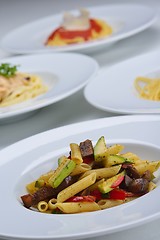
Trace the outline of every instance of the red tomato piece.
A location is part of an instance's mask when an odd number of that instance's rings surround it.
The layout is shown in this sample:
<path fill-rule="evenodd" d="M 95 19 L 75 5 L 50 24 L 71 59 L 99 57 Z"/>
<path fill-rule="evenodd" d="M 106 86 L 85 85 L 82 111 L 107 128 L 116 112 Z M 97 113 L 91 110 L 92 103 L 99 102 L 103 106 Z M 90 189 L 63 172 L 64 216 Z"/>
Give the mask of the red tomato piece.
<path fill-rule="evenodd" d="M 103 29 L 102 28 L 96 21 L 97 20 L 91 19 L 90 18 L 91 29 L 93 29 L 97 32 L 99 32 Z"/>
<path fill-rule="evenodd" d="M 88 156 L 83 158 L 83 163 L 90 164 L 94 161 L 94 157 L 92 156 Z"/>
<path fill-rule="evenodd" d="M 95 196 L 88 195 L 86 196 L 74 196 L 68 199 L 67 202 L 93 202 L 97 199 L 96 198 Z"/>
<path fill-rule="evenodd" d="M 138 194 L 137 194 L 130 192 L 125 191 L 126 198 L 127 197 L 138 197 L 142 195 Z"/>
<path fill-rule="evenodd" d="M 115 182 L 111 185 L 111 188 L 115 188 L 119 186 L 122 181 L 124 180 L 124 176 L 119 176 Z"/>
<path fill-rule="evenodd" d="M 96 201 L 98 201 L 102 199 L 102 195 L 100 191 L 98 189 L 94 189 L 96 190 L 91 191 L 91 195 L 96 197 Z"/>
<path fill-rule="evenodd" d="M 110 192 L 109 197 L 111 199 L 124 200 L 126 197 L 125 191 L 124 191 L 121 189 L 114 189 Z"/>
<path fill-rule="evenodd" d="M 58 28 L 50 34 L 46 42 L 47 45 L 47 42 L 53 39 L 54 39 L 55 35 L 59 32 L 60 28 L 61 27 Z"/>

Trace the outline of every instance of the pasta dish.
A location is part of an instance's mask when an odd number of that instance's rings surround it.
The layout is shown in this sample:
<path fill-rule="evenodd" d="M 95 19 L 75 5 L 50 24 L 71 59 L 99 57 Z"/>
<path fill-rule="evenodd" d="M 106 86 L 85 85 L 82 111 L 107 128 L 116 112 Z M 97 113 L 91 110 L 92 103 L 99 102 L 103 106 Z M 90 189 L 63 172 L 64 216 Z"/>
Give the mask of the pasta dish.
<path fill-rule="evenodd" d="M 75 16 L 69 13 L 65 13 L 61 24 L 60 27 L 55 30 L 50 34 L 45 43 L 45 45 L 52 46 L 63 46 L 69 44 L 80 43 L 96 39 L 99 39 L 107 36 L 111 34 L 112 34 L 112 28 L 105 21 L 98 19 L 89 18 L 89 13 L 86 9 L 82 9 L 80 10 L 80 14 L 79 16 Z"/>
<path fill-rule="evenodd" d="M 157 79 L 152 78 L 142 77 L 137 77 L 134 82 L 135 87 L 140 97 L 147 100 L 160 101 L 160 79 L 156 78 Z"/>
<path fill-rule="evenodd" d="M 91 140 L 87 139 L 79 144 L 75 143 L 70 143 L 70 150 L 68 155 L 59 157 L 58 161 L 58 165 L 56 169 L 52 169 L 48 172 L 40 176 L 32 182 L 28 183 L 26 187 L 28 192 L 27 194 L 20 196 L 24 207 L 44 213 L 57 214 L 69 214 L 95 211 L 110 208 L 122 204 L 140 197 L 156 188 L 156 184 L 154 182 L 154 173 L 160 168 L 160 161 L 155 161 L 143 160 L 133 152 L 121 152 L 124 150 L 124 146 L 120 144 L 115 144 L 111 146 L 107 147 L 104 136 L 103 136 L 98 139 L 94 147 Z"/>
<path fill-rule="evenodd" d="M 23 102 L 24 101 L 31 99 L 37 96 L 46 92 L 47 91 L 47 87 L 43 85 L 42 81 L 38 76 L 25 73 L 23 73 L 17 72 L 17 67 L 15 66 L 12 67 L 8 64 L 2 64 L 0 67 L 0 107 L 10 106 L 11 105 Z"/>

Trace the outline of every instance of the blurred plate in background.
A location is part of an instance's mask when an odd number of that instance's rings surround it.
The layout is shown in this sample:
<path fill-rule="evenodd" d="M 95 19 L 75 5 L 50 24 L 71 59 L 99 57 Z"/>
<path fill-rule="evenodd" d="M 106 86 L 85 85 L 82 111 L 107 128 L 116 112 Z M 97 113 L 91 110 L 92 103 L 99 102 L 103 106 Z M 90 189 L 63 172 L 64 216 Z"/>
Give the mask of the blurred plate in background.
<path fill-rule="evenodd" d="M 92 105 L 102 110 L 112 112 L 123 114 L 160 114 L 160 101 L 156 101 L 146 100 L 139 97 L 134 85 L 134 80 L 140 76 L 158 78 L 160 79 L 160 52 L 156 51 L 142 55 L 137 57 L 131 58 L 106 69 L 100 72 L 97 77 L 92 80 L 85 88 L 84 93 L 86 100 Z"/>
<path fill-rule="evenodd" d="M 0 107 L 0 123 L 3 120 L 10 119 L 22 117 L 26 114 L 26 116 L 34 111 L 59 101 L 73 94 L 79 90 L 87 84 L 89 80 L 96 75 L 99 67 L 96 61 L 90 57 L 81 54 L 69 53 L 57 53 L 53 54 L 44 54 L 21 56 L 3 59 L 0 60 L 0 64 L 5 63 L 9 63 L 12 65 L 19 65 L 18 71 L 23 73 L 29 73 L 38 75 L 42 80 L 44 84 L 48 86 L 48 91 L 44 94 L 30 100 L 17 104 L 5 107 Z"/>
<path fill-rule="evenodd" d="M 92 18 L 99 18 L 107 22 L 111 26 L 113 30 L 113 34 L 109 36 L 102 39 L 92 41 L 88 41 L 84 43 L 76 44 L 71 44 L 66 46 L 60 47 L 46 47 L 44 44 L 49 35 L 59 26 L 62 20 L 63 13 L 55 15 L 40 19 L 36 21 L 29 23 L 14 30 L 7 34 L 2 40 L 1 44 L 1 48 L 11 53 L 17 53 L 21 54 L 26 53 L 42 53 L 59 52 L 66 51 L 91 52 L 95 50 L 109 46 L 119 40 L 124 39 L 135 34 L 140 32 L 146 29 L 151 26 L 154 22 L 156 18 L 156 14 L 154 10 L 149 7 L 141 5 L 133 4 L 124 4 L 118 5 L 108 5 L 92 7 L 87 8 Z M 71 10 L 70 12 L 74 14 L 78 14 L 78 10 Z"/>

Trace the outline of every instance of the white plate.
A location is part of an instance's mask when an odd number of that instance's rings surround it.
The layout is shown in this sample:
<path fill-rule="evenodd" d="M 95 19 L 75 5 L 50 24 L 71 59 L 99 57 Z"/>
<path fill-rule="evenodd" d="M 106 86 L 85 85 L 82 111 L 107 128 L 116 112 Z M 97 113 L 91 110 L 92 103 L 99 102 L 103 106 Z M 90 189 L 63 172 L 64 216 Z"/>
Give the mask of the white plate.
<path fill-rule="evenodd" d="M 48 47 L 44 46 L 44 43 L 52 31 L 58 27 L 62 19 L 63 13 L 47 17 L 30 23 L 20 27 L 14 30 L 4 37 L 0 46 L 7 51 L 14 53 L 41 53 L 46 52 L 69 51 L 81 51 L 86 52 L 102 48 L 111 44 L 117 41 L 133 35 L 137 33 L 142 31 L 152 25 L 155 20 L 156 15 L 154 10 L 148 7 L 142 5 L 126 4 L 122 4 L 120 5 L 108 5 L 92 7 L 88 8 L 90 12 L 92 17 L 100 18 L 105 20 L 111 25 L 113 29 L 113 33 L 112 35 L 101 40 L 97 40 L 84 43 L 80 44 L 75 44 L 67 46 L 61 47 Z M 75 14 L 79 14 L 77 10 L 70 11 Z"/>
<path fill-rule="evenodd" d="M 11 239 L 42 239 L 46 240 L 51 239 L 68 239 L 85 238 L 103 235 L 124 230 L 135 227 L 158 218 L 160 218 L 160 210 L 159 197 L 160 179 L 157 180 L 157 188 L 151 192 L 131 202 L 106 210 L 87 213 L 58 215 L 42 214 L 38 212 L 32 211 L 23 207 L 20 201 L 20 196 L 25 193 L 25 184 L 37 178 L 41 174 L 53 168 L 57 165 L 57 160 L 60 155 L 68 153 L 70 143 L 83 141 L 87 139 L 95 141 L 104 134 L 107 144 L 122 143 L 126 146 L 126 150 L 134 151 L 143 158 L 155 160 L 159 159 L 160 151 L 160 139 L 157 133 L 160 128 L 160 116 L 134 115 L 136 116 L 128 116 L 108 118 L 88 121 L 82 123 L 74 124 L 51 130 L 28 138 L 10 146 L 0 151 L 0 180 L 1 184 L 0 188 L 1 198 L 0 196 L 1 215 L 0 234 L 0 238 Z"/>
<path fill-rule="evenodd" d="M 18 104 L 10 106 L 0 108 L 0 120 L 17 116 L 19 116 L 26 113 L 30 113 L 36 110 L 54 103 L 63 99 L 71 95 L 76 92 L 80 89 L 97 73 L 98 69 L 98 65 L 96 61 L 90 57 L 84 55 L 71 53 L 57 53 L 53 54 L 43 54 L 23 56 L 4 59 L 0 60 L 0 64 L 3 63 L 9 63 L 15 65 L 19 65 L 18 71 L 31 73 L 39 75 L 42 79 L 44 83 L 48 86 L 48 91 L 44 94 L 25 102 Z"/>
<path fill-rule="evenodd" d="M 160 52 L 156 51 L 148 54 L 146 54 L 126 60 L 111 67 L 99 73 L 97 77 L 92 80 L 85 88 L 84 93 L 85 97 L 89 103 L 96 107 L 105 111 L 129 114 L 150 114 L 148 113 L 156 114 L 160 114 L 160 102 L 158 101 L 145 100 L 139 97 L 134 85 L 134 81 L 136 77 L 141 76 L 154 77 L 160 78 L 160 64 L 159 66 L 160 58 Z"/>

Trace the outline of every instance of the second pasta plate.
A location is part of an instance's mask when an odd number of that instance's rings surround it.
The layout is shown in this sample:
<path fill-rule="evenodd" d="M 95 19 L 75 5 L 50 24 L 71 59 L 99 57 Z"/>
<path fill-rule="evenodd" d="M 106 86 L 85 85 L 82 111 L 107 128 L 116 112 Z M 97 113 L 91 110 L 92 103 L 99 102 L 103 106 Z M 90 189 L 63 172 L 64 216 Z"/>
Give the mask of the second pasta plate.
<path fill-rule="evenodd" d="M 44 93 L 26 101 L 21 102 L 17 104 L 13 104 L 5 106 L 0 107 L 0 120 L 3 120 L 20 117 L 25 114 L 33 113 L 36 110 L 54 103 L 63 99 L 71 95 L 82 88 L 92 77 L 94 77 L 98 70 L 98 65 L 96 61 L 90 57 L 79 54 L 65 53 L 55 54 L 43 54 L 27 56 L 22 56 L 9 58 L 1 60 L 0 64 L 4 64 L 8 63 L 12 66 L 17 66 L 20 73 L 26 73 L 37 76 L 41 79 L 43 84 L 47 87 L 47 91 Z M 9 79 L 6 79 L 6 83 L 8 83 Z M 18 91 L 16 98 L 20 93 Z M 24 80 L 27 82 L 27 78 Z M 14 80 L 13 85 L 14 87 Z M 21 89 L 20 92 L 21 95 Z"/>
<path fill-rule="evenodd" d="M 160 57 L 160 51 L 156 51 L 126 60 L 111 67 L 103 71 L 91 82 L 86 86 L 84 93 L 85 97 L 89 103 L 96 107 L 105 111 L 113 112 L 123 114 L 160 114 L 160 101 L 151 100 L 145 99 L 140 97 L 135 87 L 134 82 L 136 78 L 141 76 L 145 78 L 160 79 L 160 69 L 159 65 Z"/>
<path fill-rule="evenodd" d="M 135 152 L 144 159 L 159 160 L 160 151 L 159 146 L 160 142 L 158 136 L 153 134 L 159 130 L 160 124 L 160 116 L 124 116 L 119 117 L 99 119 L 70 125 L 48 131 L 31 137 L 14 144 L 6 148 L 0 152 L 0 179 L 2 183 L 6 177 L 5 188 L 1 183 L 1 193 L 4 198 L 0 198 L 1 210 L 1 217 L 3 217 L 0 229 L 0 237 L 8 239 L 16 238 L 25 239 L 65 239 L 90 238 L 102 235 L 118 232 L 123 230 L 122 234 L 126 229 L 138 226 L 151 221 L 160 217 L 160 207 L 158 199 L 159 193 L 159 171 L 156 177 L 156 189 L 130 202 L 108 209 L 98 211 L 72 214 L 57 214 L 41 213 L 25 208 L 20 200 L 20 196 L 26 193 L 25 187 L 27 183 L 34 180 L 40 175 L 49 170 L 57 165 L 57 158 L 63 154 L 68 153 L 70 143 L 74 141 L 78 143 L 86 139 L 92 139 L 95 143 L 99 136 L 104 135 L 108 145 L 119 143 L 124 145 L 127 151 Z M 17 216 L 15 224 L 12 224 L 15 219 L 15 215 Z M 27 223 L 27 229 L 24 223 Z M 8 154 L 9 151 L 13 154 Z M 147 207 L 152 205 L 152 208 Z"/>
<path fill-rule="evenodd" d="M 9 52 L 16 53 L 48 53 L 53 52 L 76 51 L 85 53 L 87 52 L 91 52 L 95 50 L 104 49 L 102 48 L 107 47 L 116 42 L 131 36 L 144 30 L 151 26 L 156 20 L 156 12 L 150 7 L 137 4 L 113 4 L 108 5 L 91 7 L 87 8 L 90 13 L 92 18 L 99 18 L 110 24 L 113 29 L 113 33 L 109 36 L 99 40 L 86 41 L 86 42 L 78 44 L 69 44 L 65 46 L 58 46 L 46 47 L 44 44 L 46 40 L 53 30 L 57 29 L 62 21 L 63 13 L 57 14 L 40 19 L 22 26 L 18 28 L 13 30 L 4 37 L 1 43 L 2 48 Z M 69 11 L 76 16 L 78 13 L 78 9 L 74 10 Z"/>

